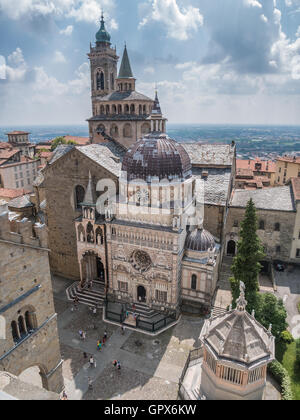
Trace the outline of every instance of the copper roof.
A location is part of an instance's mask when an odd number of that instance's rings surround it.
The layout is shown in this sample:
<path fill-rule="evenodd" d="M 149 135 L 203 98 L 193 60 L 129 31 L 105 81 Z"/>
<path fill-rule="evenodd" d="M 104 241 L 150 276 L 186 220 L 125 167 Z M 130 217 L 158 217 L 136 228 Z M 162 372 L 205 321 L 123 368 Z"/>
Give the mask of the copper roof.
<path fill-rule="evenodd" d="M 205 252 L 211 249 L 215 249 L 215 240 L 212 234 L 210 234 L 207 230 L 198 228 L 191 232 L 187 235 L 186 243 L 185 245 L 186 249 L 194 251 Z"/>
<path fill-rule="evenodd" d="M 133 145 L 125 155 L 123 160 L 122 171 L 127 172 L 127 180 L 132 180 L 141 179 L 147 181 L 152 178 L 165 179 L 175 179 L 180 178 L 185 179 L 191 176 L 192 165 L 188 154 L 182 146 L 170 138 L 166 134 L 160 133 L 151 133 Z"/>

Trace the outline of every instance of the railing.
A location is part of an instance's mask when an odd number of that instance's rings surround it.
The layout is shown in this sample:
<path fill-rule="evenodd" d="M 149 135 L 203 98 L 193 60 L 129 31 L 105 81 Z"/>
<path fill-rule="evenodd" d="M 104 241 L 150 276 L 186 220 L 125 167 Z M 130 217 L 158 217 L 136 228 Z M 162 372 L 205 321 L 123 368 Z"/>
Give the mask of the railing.
<path fill-rule="evenodd" d="M 190 351 L 188 356 L 179 381 L 179 396 L 184 400 L 191 400 L 191 398 L 189 394 L 183 384 L 188 368 L 197 364 L 201 362 L 200 361 L 203 356 L 203 347 L 199 347 L 201 348 L 197 348 Z"/>

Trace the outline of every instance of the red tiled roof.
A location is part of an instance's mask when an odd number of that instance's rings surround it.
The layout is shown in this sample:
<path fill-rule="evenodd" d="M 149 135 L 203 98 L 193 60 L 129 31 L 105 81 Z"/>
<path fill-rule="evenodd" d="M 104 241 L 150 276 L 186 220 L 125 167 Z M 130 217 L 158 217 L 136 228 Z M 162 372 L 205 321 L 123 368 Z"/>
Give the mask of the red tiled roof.
<path fill-rule="evenodd" d="M 12 131 L 14 132 L 6 133 L 6 135 L 23 135 L 30 134 L 29 132 L 19 131 Z"/>
<path fill-rule="evenodd" d="M 85 145 L 89 144 L 90 140 L 88 137 L 84 137 L 70 136 L 64 136 L 64 138 L 67 142 L 69 141 L 73 141 L 78 145 Z"/>
<path fill-rule="evenodd" d="M 52 158 L 53 154 L 53 152 L 42 152 L 38 155 L 42 158 L 48 159 Z"/>
<path fill-rule="evenodd" d="M 0 149 L 7 149 L 12 148 L 11 144 L 10 144 L 7 142 L 0 142 Z"/>
<path fill-rule="evenodd" d="M 254 158 L 256 159 L 243 160 L 237 159 L 236 161 L 237 171 L 243 169 L 249 169 L 253 171 L 265 172 L 274 173 L 276 172 L 276 166 L 275 162 L 271 161 L 265 161 L 258 158 Z M 255 166 L 257 164 L 261 164 L 261 169 L 256 169 Z"/>
<path fill-rule="evenodd" d="M 284 156 L 283 157 L 279 157 L 278 156 L 277 161 L 281 161 L 284 162 L 300 164 L 300 157 Z"/>
<path fill-rule="evenodd" d="M 12 189 L 0 188 L 0 197 L 4 197 L 9 199 L 13 199 L 30 193 L 32 191 L 21 189 Z"/>
<path fill-rule="evenodd" d="M 5 149 L 1 149 L 0 152 L 0 159 L 3 159 L 7 160 L 14 156 L 16 154 L 20 152 L 20 150 L 18 149 L 11 149 L 13 150 Z"/>

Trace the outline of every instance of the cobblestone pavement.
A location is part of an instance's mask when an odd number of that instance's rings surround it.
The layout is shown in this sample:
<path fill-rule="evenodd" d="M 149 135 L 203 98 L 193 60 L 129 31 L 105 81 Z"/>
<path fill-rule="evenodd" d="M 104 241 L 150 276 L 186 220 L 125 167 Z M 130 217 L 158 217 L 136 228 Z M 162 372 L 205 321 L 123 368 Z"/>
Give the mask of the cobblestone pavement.
<path fill-rule="evenodd" d="M 203 320 L 199 318 L 182 317 L 181 321 L 174 327 L 155 337 L 149 336 L 128 330 L 122 335 L 119 326 L 103 323 L 101 310 L 95 318 L 88 307 L 80 305 L 77 311 L 72 311 L 73 304 L 67 301 L 65 291 L 69 283 L 64 280 L 54 278 L 54 297 L 58 315 L 58 323 L 62 354 L 64 360 L 63 371 L 67 394 L 70 400 L 128 399 L 145 400 L 177 399 L 178 382 L 190 350 L 201 345 L 198 341 L 203 324 Z M 108 334 L 108 340 L 101 352 L 97 351 L 97 340 L 102 339 L 105 329 Z M 83 352 L 94 356 L 96 363 L 96 368 L 90 368 L 88 359 L 84 359 Z M 114 360 L 120 361 L 122 368 L 120 372 L 112 366 Z M 85 331 L 87 335 L 85 341 L 80 340 L 79 330 Z M 93 382 L 93 390 L 88 390 L 88 383 L 90 377 Z"/>

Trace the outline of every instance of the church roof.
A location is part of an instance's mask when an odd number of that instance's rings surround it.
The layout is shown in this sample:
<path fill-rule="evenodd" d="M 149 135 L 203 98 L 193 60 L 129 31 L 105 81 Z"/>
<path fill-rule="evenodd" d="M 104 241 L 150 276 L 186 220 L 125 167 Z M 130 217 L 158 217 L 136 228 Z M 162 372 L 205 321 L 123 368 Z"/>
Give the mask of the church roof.
<path fill-rule="evenodd" d="M 235 155 L 235 147 L 232 147 L 232 145 L 222 144 L 206 144 L 197 142 L 199 143 L 182 143 L 183 147 L 185 148 L 189 155 L 191 159 L 193 166 L 213 166 L 232 167 Z"/>
<path fill-rule="evenodd" d="M 96 35 L 96 42 L 99 43 L 110 43 L 111 38 L 109 33 L 106 31 L 104 18 L 102 14 L 101 21 L 101 25 L 99 30 Z"/>
<path fill-rule="evenodd" d="M 241 289 L 241 294 L 238 300 L 236 309 L 228 312 L 224 315 L 209 319 L 205 323 L 200 338 L 203 344 L 206 346 L 221 359 L 229 360 L 235 362 L 251 365 L 264 360 L 271 361 L 274 357 L 275 346 L 274 343 L 275 339 L 270 332 L 265 329 L 257 320 L 246 311 L 247 300 L 245 300 L 244 291 Z"/>
<path fill-rule="evenodd" d="M 186 240 L 186 244 L 185 245 L 186 249 L 193 251 L 204 252 L 215 248 L 215 240 L 212 234 L 206 230 L 202 228 L 203 229 L 199 228 L 193 231 L 188 233 Z"/>
<path fill-rule="evenodd" d="M 114 175 L 119 176 L 121 168 L 120 160 L 122 156 L 118 148 L 112 145 L 108 146 L 107 144 L 92 144 L 87 146 L 77 146 L 76 148 L 79 152 L 83 154 L 95 162 Z"/>
<path fill-rule="evenodd" d="M 153 99 L 150 98 L 136 91 L 128 91 L 122 92 L 116 91 L 102 97 L 97 97 L 97 101 L 101 102 L 114 101 L 149 101 L 153 102 Z"/>
<path fill-rule="evenodd" d="M 128 180 L 142 179 L 148 182 L 152 178 L 156 178 L 160 180 L 165 179 L 186 179 L 191 176 L 191 163 L 188 154 L 180 144 L 163 133 L 158 133 L 154 132 L 147 135 L 141 140 L 132 145 L 125 155 L 123 160 L 122 171 L 126 172 Z"/>
<path fill-rule="evenodd" d="M 132 71 L 128 54 L 126 44 L 125 46 L 123 56 L 121 64 L 119 73 L 118 78 L 129 79 L 127 78 L 132 78 L 134 77 Z"/>

